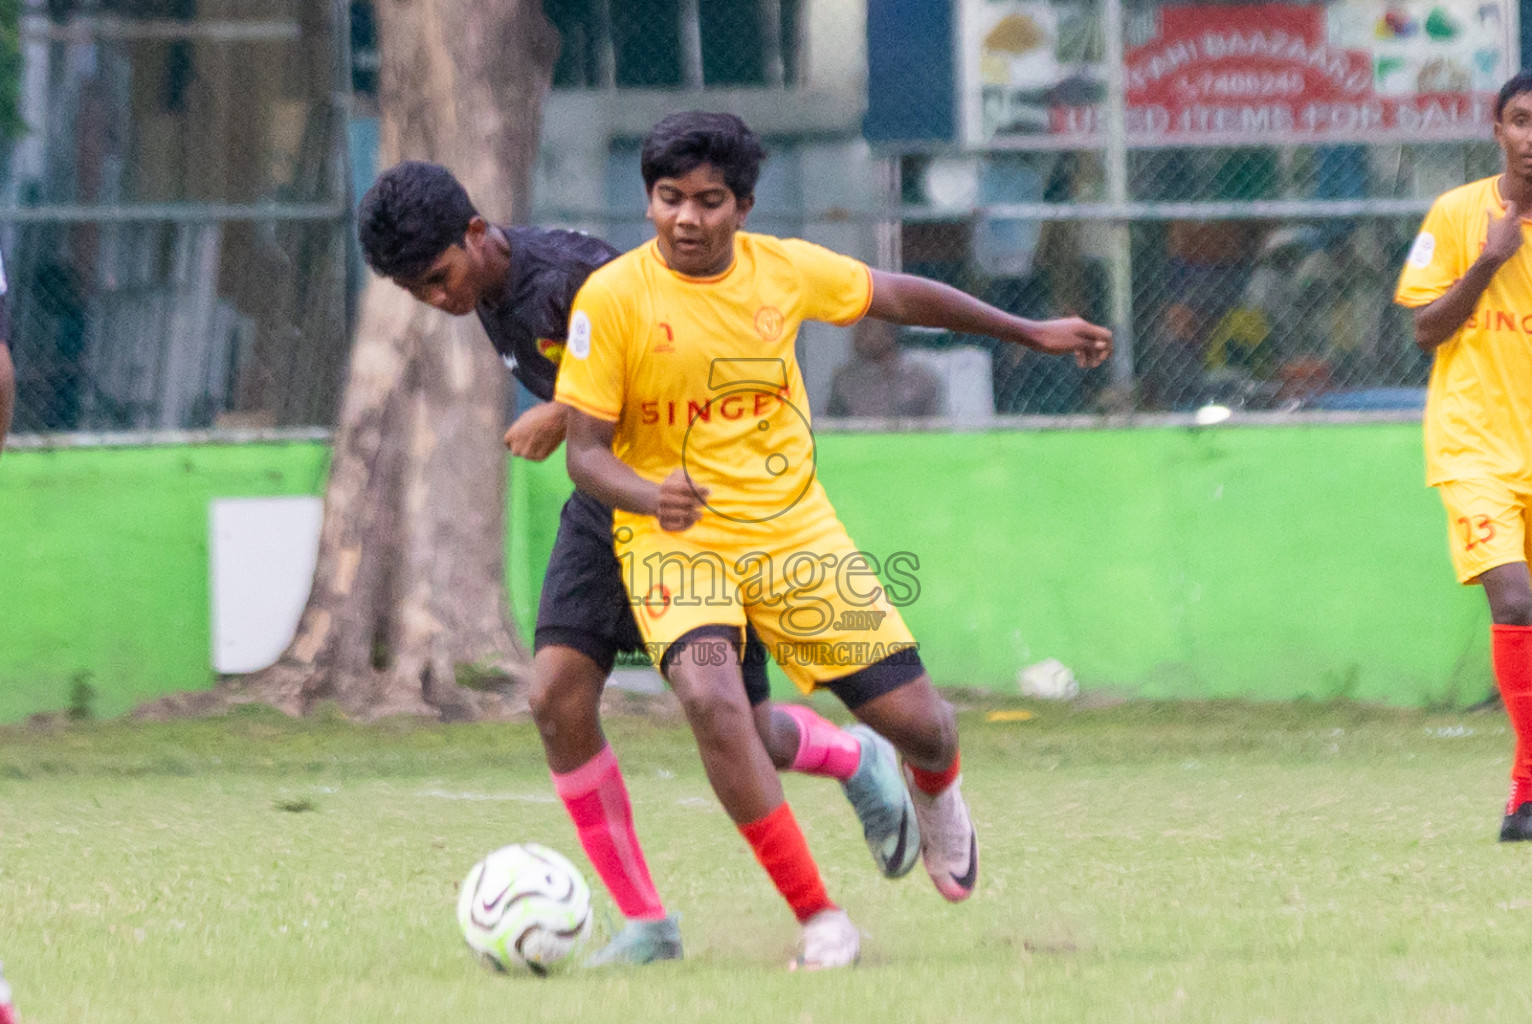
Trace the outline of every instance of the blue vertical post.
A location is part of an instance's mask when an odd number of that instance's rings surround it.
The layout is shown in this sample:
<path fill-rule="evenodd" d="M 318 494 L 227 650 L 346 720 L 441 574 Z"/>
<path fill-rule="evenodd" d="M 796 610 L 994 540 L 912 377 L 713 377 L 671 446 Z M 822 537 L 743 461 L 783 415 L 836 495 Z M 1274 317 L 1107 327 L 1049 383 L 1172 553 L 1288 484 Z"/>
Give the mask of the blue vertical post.
<path fill-rule="evenodd" d="M 868 104 L 863 133 L 871 143 L 950 142 L 956 138 L 956 115 L 954 16 L 952 0 L 867 0 Z"/>
<path fill-rule="evenodd" d="M 1518 8 L 1519 16 L 1518 20 L 1519 28 L 1519 54 L 1513 64 L 1523 69 L 1527 68 L 1532 60 L 1532 0 L 1520 0 Z"/>

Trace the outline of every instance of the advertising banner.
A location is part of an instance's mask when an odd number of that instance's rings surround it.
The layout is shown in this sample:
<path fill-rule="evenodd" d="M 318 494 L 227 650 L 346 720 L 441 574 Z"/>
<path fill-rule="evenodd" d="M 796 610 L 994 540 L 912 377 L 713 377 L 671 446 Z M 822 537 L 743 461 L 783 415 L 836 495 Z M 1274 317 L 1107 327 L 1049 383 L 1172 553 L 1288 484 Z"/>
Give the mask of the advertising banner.
<path fill-rule="evenodd" d="M 1279 3 L 1228 5 L 1172 4 L 1132 15 L 1126 25 L 1125 74 L 1129 142 L 1135 145 L 1220 144 L 1243 145 L 1275 142 L 1464 140 L 1487 137 L 1495 92 L 1517 65 L 1516 6 L 1507 0 L 1476 0 L 1472 3 L 1402 3 L 1379 0 L 1339 0 L 1328 4 Z M 1099 61 L 1070 60 L 1069 18 L 1049 4 L 969 0 L 961 34 L 973 57 L 964 62 L 966 142 L 981 146 L 1028 134 L 1087 135 L 1099 131 L 1105 76 Z"/>

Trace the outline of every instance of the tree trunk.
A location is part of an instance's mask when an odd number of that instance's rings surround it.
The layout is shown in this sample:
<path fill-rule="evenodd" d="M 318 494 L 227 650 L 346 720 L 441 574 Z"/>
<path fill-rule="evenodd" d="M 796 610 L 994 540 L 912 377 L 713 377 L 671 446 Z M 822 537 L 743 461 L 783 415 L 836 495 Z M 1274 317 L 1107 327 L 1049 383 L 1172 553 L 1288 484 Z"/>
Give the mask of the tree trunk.
<path fill-rule="evenodd" d="M 373 280 L 366 293 L 335 438 L 315 581 L 293 641 L 276 665 L 243 681 L 243 692 L 297 716 L 330 699 L 350 716 L 367 719 L 405 713 L 460 720 L 494 712 L 498 697 L 457 684 L 463 665 L 521 678 L 527 654 L 507 624 L 504 579 L 505 456 L 501 441 L 506 375 L 473 318 L 450 318 L 425 306 L 389 282 Z M 544 99 L 558 42 L 537 0 L 389 0 L 378 5 L 381 59 L 382 163 L 424 158 L 450 166 L 490 220 L 513 220 L 527 209 Z"/>

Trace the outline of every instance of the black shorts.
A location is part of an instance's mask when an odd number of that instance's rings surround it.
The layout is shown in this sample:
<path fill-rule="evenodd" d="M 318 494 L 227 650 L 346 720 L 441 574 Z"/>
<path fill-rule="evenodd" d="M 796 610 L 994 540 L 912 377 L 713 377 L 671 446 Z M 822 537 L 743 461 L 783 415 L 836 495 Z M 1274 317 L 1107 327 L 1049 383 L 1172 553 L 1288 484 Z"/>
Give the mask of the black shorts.
<path fill-rule="evenodd" d="M 850 674 L 817 685 L 837 695 L 848 710 L 854 711 L 869 701 L 894 691 L 926 674 L 917 647 L 889 655 Z M 672 658 L 691 644 L 709 644 L 715 646 L 704 656 L 713 657 L 718 645 L 728 645 L 739 651 L 739 631 L 737 626 L 719 624 L 701 626 L 687 632 L 668 647 L 661 659 L 660 671 L 664 673 L 668 671 Z M 744 664 L 748 666 L 754 657 L 763 667 L 766 650 L 751 626 L 747 626 L 748 644 L 742 656 Z M 751 699 L 752 706 L 759 704 L 759 700 Z"/>
<path fill-rule="evenodd" d="M 561 509 L 559 527 L 543 583 L 534 637 L 534 652 L 551 645 L 570 647 L 589 657 L 609 673 L 619 653 L 638 652 L 644 648 L 614 550 L 612 534 L 612 511 L 595 499 L 576 490 Z M 749 630 L 742 667 L 746 693 L 753 707 L 769 699 L 769 683 L 766 670 L 767 652 L 753 630 Z"/>

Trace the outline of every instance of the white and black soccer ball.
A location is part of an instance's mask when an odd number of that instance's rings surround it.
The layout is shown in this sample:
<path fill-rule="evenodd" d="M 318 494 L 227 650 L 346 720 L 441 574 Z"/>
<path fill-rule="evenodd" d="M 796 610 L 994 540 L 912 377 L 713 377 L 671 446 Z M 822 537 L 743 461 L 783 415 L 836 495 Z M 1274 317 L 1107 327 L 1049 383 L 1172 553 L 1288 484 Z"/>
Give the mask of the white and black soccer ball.
<path fill-rule="evenodd" d="M 508 845 L 489 854 L 472 867 L 459 892 L 457 916 L 465 940 L 487 965 L 503 971 L 524 969 L 542 977 L 579 947 L 592 928 L 591 890 L 579 870 L 562 855 L 538 843 Z"/>

